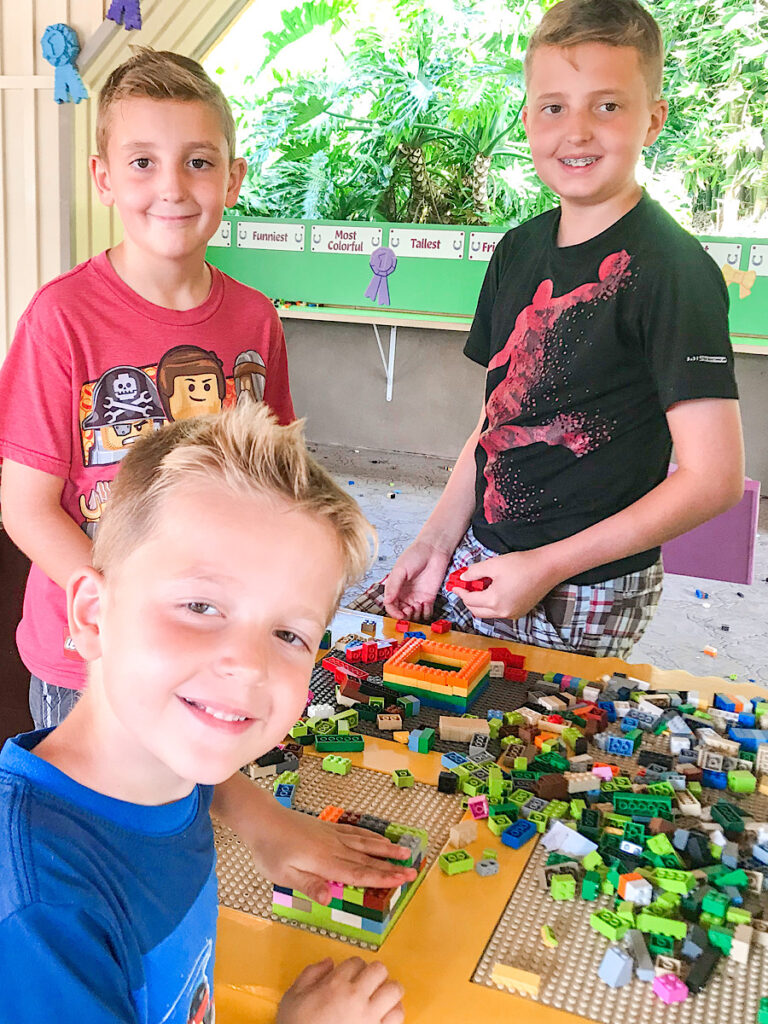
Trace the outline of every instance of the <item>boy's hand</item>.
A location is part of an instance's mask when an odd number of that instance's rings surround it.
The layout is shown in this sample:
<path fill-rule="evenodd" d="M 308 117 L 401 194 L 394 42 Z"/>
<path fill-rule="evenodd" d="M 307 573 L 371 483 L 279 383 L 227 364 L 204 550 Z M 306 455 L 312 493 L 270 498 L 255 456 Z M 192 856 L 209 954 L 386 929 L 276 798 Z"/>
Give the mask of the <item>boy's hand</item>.
<path fill-rule="evenodd" d="M 431 617 L 435 598 L 441 586 L 452 554 L 417 539 L 400 556 L 384 584 L 384 602 L 387 613 L 392 617 L 425 622 Z"/>
<path fill-rule="evenodd" d="M 330 958 L 305 968 L 284 996 L 279 1005 L 276 1024 L 340 1024 L 403 1024 L 404 1012 L 400 1001 L 403 993 L 402 986 L 388 978 L 387 968 L 378 960 L 368 964 L 358 957 L 353 957 L 335 966 Z"/>
<path fill-rule="evenodd" d="M 501 618 L 516 619 L 526 614 L 546 596 L 561 581 L 538 549 L 527 551 L 513 552 L 479 562 L 467 568 L 462 574 L 462 579 L 469 580 L 488 577 L 493 581 L 485 590 L 472 592 L 461 590 L 460 597 L 475 618 Z"/>
<path fill-rule="evenodd" d="M 298 890 L 317 902 L 327 904 L 331 897 L 328 879 L 351 885 L 388 888 L 416 878 L 415 869 L 390 864 L 386 858 L 408 859 L 410 851 L 367 829 L 324 822 L 309 816 L 282 808 L 271 800 L 275 810 L 282 811 L 278 820 L 267 822 L 261 816 L 258 839 L 250 843 L 259 870 L 275 883 Z"/>

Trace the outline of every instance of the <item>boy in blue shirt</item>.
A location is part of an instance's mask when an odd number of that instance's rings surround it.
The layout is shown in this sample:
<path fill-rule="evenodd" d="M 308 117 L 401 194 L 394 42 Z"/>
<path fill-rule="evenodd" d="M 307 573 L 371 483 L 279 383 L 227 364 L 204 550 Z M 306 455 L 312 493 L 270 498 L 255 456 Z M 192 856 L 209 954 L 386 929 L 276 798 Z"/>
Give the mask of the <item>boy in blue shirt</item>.
<path fill-rule="evenodd" d="M 67 588 L 70 634 L 89 667 L 88 687 L 58 728 L 25 734 L 7 742 L 0 755 L 0 857 L 4 879 L 0 905 L 0 986 L 3 1018 L 19 1024 L 48 1020 L 180 1024 L 213 1020 L 213 968 L 217 906 L 215 855 L 209 810 L 239 829 L 253 812 L 247 795 L 256 788 L 236 770 L 282 740 L 303 709 L 316 649 L 346 585 L 362 572 L 369 558 L 370 528 L 355 504 L 306 453 L 299 423 L 280 427 L 265 407 L 246 405 L 228 412 L 173 423 L 136 444 L 124 460 L 93 548 L 93 563 L 73 572 Z M 336 967 L 328 960 L 305 970 L 278 1009 L 278 1024 L 316 1023 L 401 1024 L 400 988 L 380 965 L 353 958 Z M 251 830 L 278 829 L 271 846 L 294 841 L 281 824 L 300 816 L 285 812 L 268 820 L 265 814 L 250 823 Z M 382 856 L 399 853 L 385 839 L 358 831 L 352 847 Z M 413 871 L 394 868 L 401 881 Z"/>
<path fill-rule="evenodd" d="M 669 106 L 661 97 L 663 46 L 658 24 L 636 0 L 564 0 L 548 10 L 529 42 L 526 55 L 527 104 L 522 115 L 538 176 L 561 197 L 560 207 L 507 232 L 491 259 L 464 354 L 487 368 L 485 399 L 479 421 L 460 455 L 444 493 L 416 539 L 400 557 L 389 577 L 354 602 L 357 609 L 422 621 L 447 615 L 458 628 L 541 646 L 599 656 L 625 657 L 646 628 L 661 595 L 661 544 L 728 509 L 743 492 L 743 448 L 727 316 L 727 289 L 715 262 L 638 185 L 634 170 L 643 147 L 653 144 L 663 127 Z M 484 590 L 452 590 L 447 577 L 457 571 L 464 583 L 485 579 Z M 679 469 L 666 476 L 673 442 Z"/>

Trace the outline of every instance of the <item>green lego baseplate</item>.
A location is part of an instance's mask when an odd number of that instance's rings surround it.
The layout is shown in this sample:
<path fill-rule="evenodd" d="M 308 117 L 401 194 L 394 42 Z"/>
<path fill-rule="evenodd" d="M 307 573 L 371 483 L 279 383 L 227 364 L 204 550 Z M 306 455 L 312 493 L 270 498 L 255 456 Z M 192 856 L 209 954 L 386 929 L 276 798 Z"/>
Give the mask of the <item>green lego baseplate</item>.
<path fill-rule="evenodd" d="M 460 795 L 440 793 L 435 787 L 416 782 L 410 788 L 400 789 L 394 785 L 390 774 L 355 767 L 345 776 L 333 775 L 322 770 L 320 757 L 305 756 L 300 759 L 299 780 L 295 797 L 296 812 L 318 813 L 329 804 L 362 813 L 372 813 L 392 821 L 425 829 L 429 838 L 426 857 L 426 871 L 431 866 L 448 840 L 450 829 L 464 817 Z M 273 884 L 257 873 L 248 847 L 230 830 L 219 822 L 213 821 L 218 860 L 219 902 L 230 908 L 334 938 L 339 938 L 325 929 L 298 921 L 289 921 L 274 914 L 272 907 Z M 345 944 L 373 950 L 379 947 L 352 937 L 346 937 Z M 257 779 L 253 784 L 271 790 L 275 777 Z"/>
<path fill-rule="evenodd" d="M 635 978 L 622 988 L 611 988 L 598 978 L 598 968 L 612 941 L 589 925 L 591 916 L 603 910 L 614 911 L 614 896 L 595 894 L 595 900 L 579 899 L 578 890 L 575 901 L 553 899 L 541 879 L 549 854 L 540 844 L 533 852 L 488 943 L 472 976 L 473 982 L 506 991 L 492 980 L 493 967 L 499 962 L 538 975 L 542 981 L 536 1001 L 603 1024 L 752 1024 L 756 1021 L 761 998 L 768 993 L 768 948 L 753 944 L 747 964 L 741 964 L 724 957 L 704 990 L 680 1003 L 666 1005 L 652 994 L 649 985 Z M 768 797 L 757 793 L 738 798 L 738 806 L 762 822 L 768 818 Z M 637 757 L 618 757 L 589 747 L 601 762 L 615 764 L 630 772 L 637 767 Z M 665 753 L 669 751 L 668 737 L 646 735 L 643 748 Z M 700 802 L 710 806 L 733 795 L 704 787 Z M 545 925 L 551 927 L 559 943 L 555 949 L 537 939 Z"/>

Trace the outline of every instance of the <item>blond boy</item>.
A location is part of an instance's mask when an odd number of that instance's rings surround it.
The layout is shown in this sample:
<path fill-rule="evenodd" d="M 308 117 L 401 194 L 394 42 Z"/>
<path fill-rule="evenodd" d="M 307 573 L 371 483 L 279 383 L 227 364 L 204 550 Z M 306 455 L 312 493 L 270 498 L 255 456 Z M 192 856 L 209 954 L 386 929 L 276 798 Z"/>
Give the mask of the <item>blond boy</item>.
<path fill-rule="evenodd" d="M 637 0 L 563 0 L 547 11 L 529 43 L 526 56 L 527 102 L 522 116 L 539 177 L 560 196 L 560 207 L 506 233 L 490 263 L 464 353 L 488 368 L 483 410 L 433 513 L 387 579 L 356 602 L 361 609 L 417 619 L 447 615 L 460 628 L 567 651 L 625 657 L 645 630 L 660 597 L 662 582 L 660 545 L 737 503 L 743 491 L 743 448 L 727 316 L 727 290 L 715 262 L 638 185 L 634 171 L 642 149 L 656 141 L 668 114 L 661 95 L 663 50 L 659 27 Z M 472 592 L 446 589 L 447 574 L 464 569 L 463 581 L 487 578 L 488 588 Z M 673 442 L 679 469 L 666 477 Z"/>
<path fill-rule="evenodd" d="M 283 738 L 303 709 L 316 650 L 345 585 L 360 575 L 369 559 L 369 527 L 356 505 L 306 453 L 299 424 L 281 428 L 265 409 L 247 405 L 230 412 L 178 422 L 146 437 L 126 458 L 93 550 L 93 565 L 74 570 L 67 589 L 71 636 L 89 667 L 88 688 L 60 726 L 9 739 L 0 755 L 0 858 L 6 885 L 0 912 L 0 976 L 4 1019 L 33 1024 L 46 1019 L 181 1024 L 214 1020 L 213 969 L 217 904 L 211 809 L 237 827 L 242 819 L 212 789 Z M 400 989 L 381 965 L 356 958 L 335 966 L 328 960 L 305 970 L 278 1009 L 278 1024 L 401 1023 Z M 351 829 L 370 850 L 393 850 L 381 837 Z M 256 788 L 241 775 L 242 791 Z"/>

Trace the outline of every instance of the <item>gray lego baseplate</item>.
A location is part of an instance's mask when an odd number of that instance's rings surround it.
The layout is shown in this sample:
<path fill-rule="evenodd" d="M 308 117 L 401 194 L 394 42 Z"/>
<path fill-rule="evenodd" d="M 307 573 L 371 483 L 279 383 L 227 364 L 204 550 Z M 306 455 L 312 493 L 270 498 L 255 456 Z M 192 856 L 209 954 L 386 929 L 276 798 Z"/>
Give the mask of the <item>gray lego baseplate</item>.
<path fill-rule="evenodd" d="M 362 768 L 353 768 L 347 776 L 337 776 L 321 770 L 321 758 L 305 754 L 300 760 L 300 780 L 296 794 L 296 809 L 317 815 L 327 804 L 362 813 L 372 813 L 389 820 L 413 825 L 428 830 L 429 842 L 426 861 L 429 869 L 448 839 L 450 828 L 462 818 L 461 796 L 439 793 L 435 787 L 416 782 L 409 789 L 396 789 L 390 775 Z M 229 829 L 218 822 L 213 822 L 218 859 L 219 902 L 227 907 L 287 925 L 322 934 L 365 949 L 377 949 L 373 945 L 331 933 L 313 926 L 280 918 L 272 912 L 272 883 L 258 874 L 247 846 Z M 271 790 L 276 775 L 252 783 Z"/>

